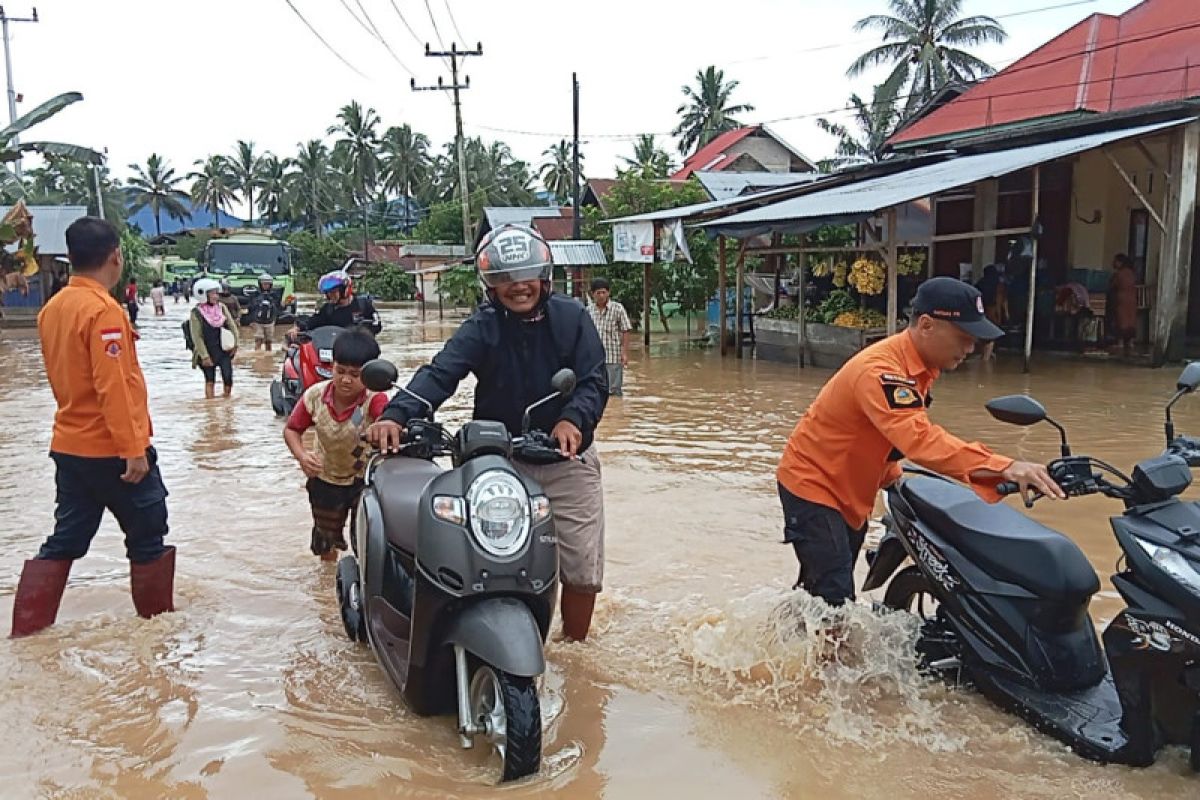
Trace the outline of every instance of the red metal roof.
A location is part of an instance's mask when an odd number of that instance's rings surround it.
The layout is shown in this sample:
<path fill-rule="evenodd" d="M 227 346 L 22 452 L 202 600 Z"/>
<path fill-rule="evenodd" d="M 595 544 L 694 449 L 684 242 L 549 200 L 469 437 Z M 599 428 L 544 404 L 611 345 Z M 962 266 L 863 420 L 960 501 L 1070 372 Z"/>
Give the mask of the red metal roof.
<path fill-rule="evenodd" d="M 1147 0 L 1119 16 L 1096 13 L 944 106 L 900 131 L 888 143 L 894 145 L 1063 114 L 1119 111 L 1200 96 L 1200 3 L 1171 0 Z"/>
<path fill-rule="evenodd" d="M 759 131 L 761 126 L 748 126 L 725 132 L 719 135 L 688 158 L 677 172 L 670 176 L 671 180 L 684 180 L 690 177 L 692 173 L 699 170 L 719 171 L 729 164 L 730 159 L 724 157 L 725 151 L 746 137 Z"/>
<path fill-rule="evenodd" d="M 547 241 L 554 241 L 569 240 L 573 238 L 573 216 L 569 214 L 569 209 L 564 209 L 564 216 L 556 218 L 535 218 L 532 222 L 532 226 Z"/>

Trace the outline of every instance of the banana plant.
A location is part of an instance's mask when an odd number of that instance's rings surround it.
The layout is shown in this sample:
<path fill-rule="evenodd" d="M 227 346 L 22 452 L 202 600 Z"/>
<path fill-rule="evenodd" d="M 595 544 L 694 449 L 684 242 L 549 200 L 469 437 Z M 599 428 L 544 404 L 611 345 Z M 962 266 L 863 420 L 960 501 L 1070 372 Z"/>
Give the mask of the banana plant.
<path fill-rule="evenodd" d="M 14 143 L 14 139 L 23 132 L 52 117 L 70 105 L 83 99 L 82 93 L 68 92 L 58 95 L 43 103 L 0 130 L 0 163 L 14 162 L 20 159 L 24 153 L 34 153 L 65 158 L 88 164 L 102 164 L 104 159 L 101 153 L 82 146 L 57 142 L 37 141 Z M 11 192 L 24 197 L 24 187 L 10 171 L 0 169 L 0 191 Z"/>

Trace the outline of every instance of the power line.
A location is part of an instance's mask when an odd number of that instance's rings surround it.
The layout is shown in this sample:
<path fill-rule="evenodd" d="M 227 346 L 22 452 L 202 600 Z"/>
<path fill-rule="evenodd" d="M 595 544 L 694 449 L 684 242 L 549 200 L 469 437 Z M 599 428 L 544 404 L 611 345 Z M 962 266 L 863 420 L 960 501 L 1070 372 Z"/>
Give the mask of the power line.
<path fill-rule="evenodd" d="M 374 37 L 374 34 L 364 21 L 357 16 L 351 8 L 346 0 L 338 0 L 346 11 L 367 34 Z"/>
<path fill-rule="evenodd" d="M 400 59 L 373 21 L 363 5 L 362 0 L 355 0 L 356 4 L 362 13 L 364 18 L 377 39 L 401 68 L 411 76 L 415 77 L 415 73 Z"/>
<path fill-rule="evenodd" d="M 467 39 L 459 27 L 451 8 L 449 0 L 444 0 L 446 10 L 455 32 L 459 39 L 466 43 Z"/>
<path fill-rule="evenodd" d="M 324 47 L 348 68 L 356 74 L 365 79 L 368 79 L 365 74 L 355 67 L 336 50 L 329 43 L 309 21 L 304 17 L 291 0 L 283 0 L 288 6 L 310 31 L 324 46 Z"/>
<path fill-rule="evenodd" d="M 407 30 L 419 47 L 423 47 L 424 43 L 422 39 L 417 34 L 413 28 L 409 23 L 394 0 L 389 0 L 390 3 L 395 12 Z"/>
<path fill-rule="evenodd" d="M 423 0 L 434 31 L 435 37 L 441 49 L 445 51 L 445 46 L 438 26 L 430 4 L 429 0 Z"/>

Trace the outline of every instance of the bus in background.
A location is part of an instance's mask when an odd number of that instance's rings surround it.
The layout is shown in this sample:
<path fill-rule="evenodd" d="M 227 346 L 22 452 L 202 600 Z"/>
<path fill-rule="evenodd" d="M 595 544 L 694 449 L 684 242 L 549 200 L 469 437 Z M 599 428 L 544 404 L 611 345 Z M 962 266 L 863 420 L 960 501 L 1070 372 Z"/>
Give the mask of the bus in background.
<path fill-rule="evenodd" d="M 265 233 L 239 231 L 212 239 L 205 246 L 201 263 L 205 276 L 227 282 L 242 308 L 249 305 L 251 297 L 258 292 L 258 277 L 264 273 L 273 277 L 273 290 L 283 310 L 279 321 L 286 324 L 294 319 L 296 308 L 295 286 L 290 245 Z"/>

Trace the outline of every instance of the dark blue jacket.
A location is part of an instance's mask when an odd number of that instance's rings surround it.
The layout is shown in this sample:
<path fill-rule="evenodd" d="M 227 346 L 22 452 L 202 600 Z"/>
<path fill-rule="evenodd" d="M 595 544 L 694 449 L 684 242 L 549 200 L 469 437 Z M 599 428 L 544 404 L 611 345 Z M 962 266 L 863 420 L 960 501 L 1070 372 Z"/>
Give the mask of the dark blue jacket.
<path fill-rule="evenodd" d="M 503 422 L 513 436 L 520 435 L 524 409 L 552 392 L 551 379 L 555 372 L 567 366 L 577 374 L 577 386 L 571 396 L 551 402 L 533 411 L 532 428 L 548 432 L 562 419 L 574 423 L 584 435 L 580 453 L 590 446 L 606 405 L 608 394 L 604 349 L 598 333 L 584 306 L 574 299 L 551 293 L 533 322 L 519 318 L 496 303 L 483 306 L 462 324 L 431 363 L 421 368 L 410 381 L 407 389 L 429 400 L 436 409 L 455 393 L 459 383 L 471 372 L 477 376 L 473 418 Z M 425 406 L 402 392 L 397 392 L 380 418 L 406 424 L 408 420 L 425 415 Z"/>

